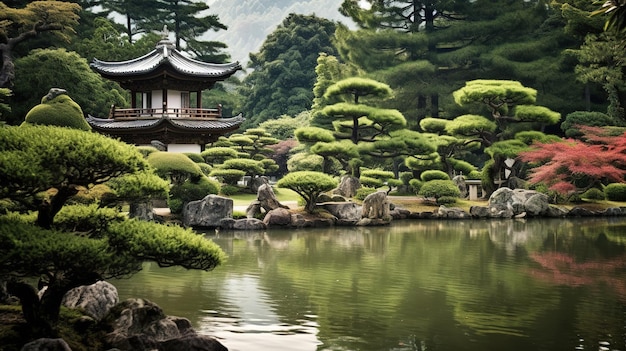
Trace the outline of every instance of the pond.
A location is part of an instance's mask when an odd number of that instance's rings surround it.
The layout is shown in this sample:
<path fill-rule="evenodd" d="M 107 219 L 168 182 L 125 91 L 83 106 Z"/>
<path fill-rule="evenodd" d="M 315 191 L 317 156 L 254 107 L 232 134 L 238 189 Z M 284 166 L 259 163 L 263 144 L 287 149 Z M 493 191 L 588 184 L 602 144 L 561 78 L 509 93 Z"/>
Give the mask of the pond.
<path fill-rule="evenodd" d="M 144 270 L 130 279 L 114 281 L 121 298 L 142 297 L 155 302 L 168 314 L 189 318 L 198 332 L 216 337 L 231 351 L 257 350 L 482 350 L 613 350 L 626 351 L 626 218 L 582 218 L 574 219 L 439 221 L 398 221 L 387 227 L 342 227 L 326 229 L 270 230 L 263 232 L 207 233 L 229 256 L 227 263 L 210 272 L 190 271 L 177 268 L 161 268 L 147 263 Z"/>

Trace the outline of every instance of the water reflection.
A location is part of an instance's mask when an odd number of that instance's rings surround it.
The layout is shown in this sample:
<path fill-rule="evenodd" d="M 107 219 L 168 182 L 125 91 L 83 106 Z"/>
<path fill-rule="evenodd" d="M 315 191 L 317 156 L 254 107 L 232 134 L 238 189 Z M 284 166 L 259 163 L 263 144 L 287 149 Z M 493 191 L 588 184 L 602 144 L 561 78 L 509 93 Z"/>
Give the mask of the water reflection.
<path fill-rule="evenodd" d="M 200 332 L 218 337 L 231 350 L 551 350 L 596 349 L 626 350 L 626 219 L 594 218 L 569 220 L 447 221 L 405 221 L 388 227 L 362 228 L 349 227 L 329 229 L 206 233 L 230 256 L 226 264 L 210 273 L 159 268 L 151 265 L 130 280 L 116 281 L 121 297 L 145 297 L 158 303 L 167 313 L 188 317 Z"/>

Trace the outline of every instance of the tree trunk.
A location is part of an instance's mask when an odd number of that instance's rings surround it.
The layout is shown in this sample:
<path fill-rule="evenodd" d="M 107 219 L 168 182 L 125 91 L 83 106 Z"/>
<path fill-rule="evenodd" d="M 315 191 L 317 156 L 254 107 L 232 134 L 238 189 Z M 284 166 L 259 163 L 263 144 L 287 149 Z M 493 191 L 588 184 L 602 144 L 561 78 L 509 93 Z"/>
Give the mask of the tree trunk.
<path fill-rule="evenodd" d="M 15 69 L 14 64 L 12 58 L 12 47 L 7 44 L 0 44 L 0 56 L 2 65 L 0 69 L 0 88 L 12 88 L 13 84 L 13 80 L 15 75 Z"/>
<path fill-rule="evenodd" d="M 41 312 L 41 304 L 36 290 L 29 284 L 19 281 L 9 281 L 7 284 L 7 292 L 11 295 L 17 297 L 20 301 L 24 318 L 34 334 L 39 337 L 55 337 L 53 330 L 52 324 L 42 317 Z"/>
<path fill-rule="evenodd" d="M 74 196 L 78 191 L 73 187 L 64 187 L 57 190 L 57 194 L 53 196 L 50 202 L 44 200 L 40 205 L 38 211 L 38 215 L 36 223 L 39 226 L 46 229 L 50 229 L 53 223 L 54 218 L 64 205 L 70 197 Z"/>

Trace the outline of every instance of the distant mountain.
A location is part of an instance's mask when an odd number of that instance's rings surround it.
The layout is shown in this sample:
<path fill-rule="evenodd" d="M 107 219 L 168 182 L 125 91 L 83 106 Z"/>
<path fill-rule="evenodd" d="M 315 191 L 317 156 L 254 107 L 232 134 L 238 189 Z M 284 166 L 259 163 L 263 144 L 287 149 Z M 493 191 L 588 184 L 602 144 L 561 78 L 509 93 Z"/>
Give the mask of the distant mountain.
<path fill-rule="evenodd" d="M 227 51 L 231 56 L 233 61 L 239 61 L 245 66 L 249 60 L 249 53 L 257 53 L 266 38 L 291 13 L 312 15 L 343 23 L 349 26 L 353 26 L 351 20 L 341 15 L 338 10 L 343 0 L 242 0 L 238 1 L 226 0 L 205 0 L 210 7 L 208 13 L 218 15 L 221 22 L 229 27 L 227 31 L 211 32 L 204 35 L 201 39 L 206 40 L 225 42 L 228 46 Z"/>

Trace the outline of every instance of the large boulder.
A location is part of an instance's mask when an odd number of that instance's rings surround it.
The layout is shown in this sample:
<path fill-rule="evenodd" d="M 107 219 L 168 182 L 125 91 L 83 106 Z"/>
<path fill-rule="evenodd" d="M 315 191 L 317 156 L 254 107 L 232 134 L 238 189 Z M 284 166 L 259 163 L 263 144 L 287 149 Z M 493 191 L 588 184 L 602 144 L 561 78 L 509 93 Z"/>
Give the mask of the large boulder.
<path fill-rule="evenodd" d="M 286 209 L 289 207 L 282 204 L 278 201 L 272 188 L 267 182 L 258 188 L 257 195 L 257 199 L 259 202 L 261 207 L 267 212 L 280 208 Z"/>
<path fill-rule="evenodd" d="M 150 301 L 142 299 L 129 299 L 119 304 L 113 308 L 105 320 L 106 324 L 112 331 L 106 335 L 106 342 L 112 347 L 124 351 L 137 351 L 160 350 L 174 351 L 181 350 L 214 351 L 228 350 L 215 339 L 205 336 L 199 336 L 193 329 L 189 320 L 184 318 L 166 316 L 160 307 Z"/>
<path fill-rule="evenodd" d="M 546 195 L 533 190 L 517 189 L 513 190 L 509 188 L 504 187 L 494 191 L 490 197 L 487 207 L 474 206 L 470 208 L 470 213 L 473 217 L 486 218 L 511 218 L 516 217 L 518 218 L 530 216 L 557 216 L 558 211 L 552 210 L 549 204 L 549 200 Z"/>
<path fill-rule="evenodd" d="M 317 205 L 318 208 L 324 209 L 341 221 L 352 221 L 356 222 L 360 220 L 362 216 L 361 208 L 358 204 L 351 202 L 325 202 Z"/>
<path fill-rule="evenodd" d="M 233 199 L 210 194 L 205 197 L 201 200 L 193 201 L 189 202 L 183 209 L 183 224 L 188 227 L 210 227 L 212 228 L 219 227 L 222 219 L 227 218 L 232 218 L 233 208 Z"/>
<path fill-rule="evenodd" d="M 290 226 L 292 222 L 292 218 L 291 214 L 288 209 L 282 208 L 277 208 L 268 212 L 264 218 L 263 223 L 268 227 L 273 227 Z"/>
<path fill-rule="evenodd" d="M 70 308 L 81 308 L 90 316 L 97 320 L 102 320 L 109 311 L 109 310 L 119 302 L 119 298 L 117 290 L 113 285 L 105 281 L 99 281 L 94 284 L 75 288 L 67 292 L 64 296 L 62 302 L 63 305 Z"/>
<path fill-rule="evenodd" d="M 337 188 L 333 190 L 333 193 L 340 195 L 347 198 L 352 198 L 355 196 L 358 189 L 361 188 L 361 184 L 359 178 L 351 176 L 345 176 L 341 178 L 341 179 L 339 184 Z"/>
<path fill-rule="evenodd" d="M 390 204 L 387 198 L 387 193 L 383 191 L 379 191 L 368 195 L 363 201 L 362 210 L 362 217 L 370 219 L 380 219 L 384 220 L 389 221 L 391 220 L 390 211 Z"/>

